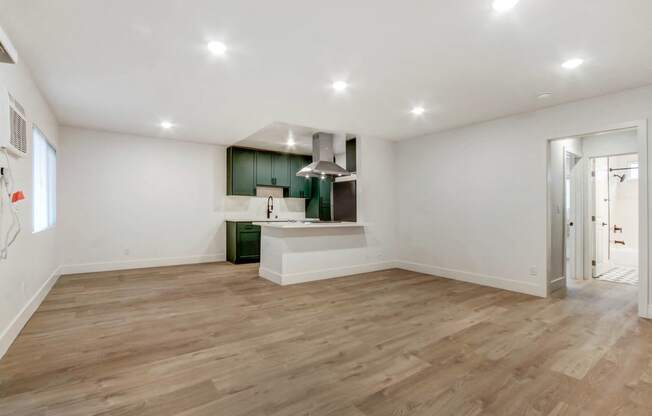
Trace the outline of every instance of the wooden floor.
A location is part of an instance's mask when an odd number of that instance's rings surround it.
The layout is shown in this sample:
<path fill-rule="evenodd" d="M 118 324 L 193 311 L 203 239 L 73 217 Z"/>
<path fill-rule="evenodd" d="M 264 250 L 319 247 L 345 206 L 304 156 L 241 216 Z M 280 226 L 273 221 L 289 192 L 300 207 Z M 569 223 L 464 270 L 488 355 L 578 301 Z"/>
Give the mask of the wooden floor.
<path fill-rule="evenodd" d="M 565 298 L 541 299 L 400 270 L 393 270 L 283 288 L 256 277 L 257 265 L 232 266 L 224 263 L 71 276 L 61 278 L 0 364 L 0 415 L 131 415 L 148 416 L 330 415 L 347 416 L 382 415 L 652 415 L 652 323 L 636 317 L 636 287 L 603 282 L 592 282 L 571 288 Z"/>

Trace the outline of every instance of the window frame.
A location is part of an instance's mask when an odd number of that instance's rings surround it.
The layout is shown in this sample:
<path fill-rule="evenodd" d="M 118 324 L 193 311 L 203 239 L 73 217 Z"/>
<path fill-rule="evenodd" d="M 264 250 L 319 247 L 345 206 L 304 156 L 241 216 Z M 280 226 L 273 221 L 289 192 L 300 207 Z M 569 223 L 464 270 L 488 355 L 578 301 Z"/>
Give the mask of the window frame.
<path fill-rule="evenodd" d="M 39 127 L 34 122 L 32 125 L 32 190 L 34 194 L 32 201 L 32 234 L 40 233 L 55 228 L 57 223 L 57 166 L 58 162 L 57 149 Z M 44 207 L 47 218 L 47 226 L 37 228 L 37 203 L 39 202 L 36 197 L 37 189 L 41 187 L 37 183 L 37 175 L 36 142 L 37 138 L 45 143 L 45 166 L 40 168 L 45 170 L 45 202 L 46 206 Z M 52 165 L 51 153 L 54 157 L 53 162 L 53 168 Z"/>

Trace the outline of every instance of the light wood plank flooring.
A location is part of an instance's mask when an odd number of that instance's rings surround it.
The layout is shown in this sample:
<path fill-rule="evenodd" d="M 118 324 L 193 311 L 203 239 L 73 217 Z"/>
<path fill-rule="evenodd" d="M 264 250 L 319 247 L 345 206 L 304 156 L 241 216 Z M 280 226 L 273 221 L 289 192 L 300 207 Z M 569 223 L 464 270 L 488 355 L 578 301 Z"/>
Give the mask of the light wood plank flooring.
<path fill-rule="evenodd" d="M 570 288 L 565 298 L 541 299 L 400 270 L 392 270 L 283 288 L 256 277 L 257 265 L 235 266 L 221 263 L 68 276 L 61 278 L 0 364 L 0 415 L 124 416 L 305 415 L 363 416 L 368 415 L 646 415 L 652 415 L 652 323 L 636 317 L 636 287 L 596 281 Z"/>

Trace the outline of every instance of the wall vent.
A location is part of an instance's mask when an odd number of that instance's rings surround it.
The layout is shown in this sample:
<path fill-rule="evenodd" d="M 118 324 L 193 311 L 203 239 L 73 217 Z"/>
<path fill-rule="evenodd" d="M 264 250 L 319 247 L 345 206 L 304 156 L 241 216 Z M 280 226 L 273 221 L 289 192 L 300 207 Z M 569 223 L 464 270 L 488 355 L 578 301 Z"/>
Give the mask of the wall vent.
<path fill-rule="evenodd" d="M 10 143 L 16 150 L 24 155 L 27 154 L 27 130 L 26 121 L 12 106 L 10 109 L 10 114 L 11 119 Z"/>
<path fill-rule="evenodd" d="M 21 157 L 26 156 L 28 153 L 26 112 L 23 106 L 11 94 L 7 92 L 4 112 L 3 118 L 8 116 L 8 125 L 0 126 L 4 131 L 0 132 L 0 147 L 3 147 L 16 156 Z"/>

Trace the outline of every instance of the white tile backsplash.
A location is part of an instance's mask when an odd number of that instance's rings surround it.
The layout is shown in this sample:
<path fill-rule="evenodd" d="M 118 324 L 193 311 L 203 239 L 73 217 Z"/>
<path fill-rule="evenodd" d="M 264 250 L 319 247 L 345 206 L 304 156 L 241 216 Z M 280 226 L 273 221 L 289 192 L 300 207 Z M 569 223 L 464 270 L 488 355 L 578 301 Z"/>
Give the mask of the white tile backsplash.
<path fill-rule="evenodd" d="M 225 196 L 224 205 L 225 220 L 241 220 L 245 221 L 266 219 L 267 200 L 267 196 L 263 197 Z M 273 219 L 305 219 L 305 199 L 295 198 L 283 198 L 271 196 L 275 197 L 273 202 L 274 208 L 271 217 Z M 265 188 L 269 190 L 275 188 Z"/>
<path fill-rule="evenodd" d="M 276 199 L 277 198 L 283 198 L 283 188 L 273 187 L 264 187 L 260 186 L 256 188 L 256 196 L 258 197 L 267 198 L 271 196 Z"/>

